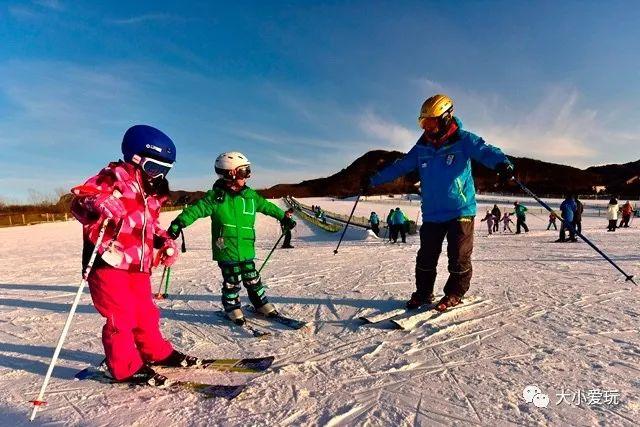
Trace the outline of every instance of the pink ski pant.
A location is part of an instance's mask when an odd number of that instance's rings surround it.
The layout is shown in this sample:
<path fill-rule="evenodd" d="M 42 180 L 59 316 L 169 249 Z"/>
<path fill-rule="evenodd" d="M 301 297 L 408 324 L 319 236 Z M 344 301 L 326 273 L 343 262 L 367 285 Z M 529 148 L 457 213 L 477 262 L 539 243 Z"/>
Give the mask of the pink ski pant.
<path fill-rule="evenodd" d="M 144 362 L 163 360 L 173 351 L 172 345 L 163 338 L 159 326 L 159 311 L 152 298 L 150 273 L 131 272 L 110 267 L 101 267 L 91 273 L 88 280 L 92 300 L 97 310 L 107 320 L 101 333 L 108 367 L 115 378 L 119 380 L 127 378 L 140 369 Z"/>

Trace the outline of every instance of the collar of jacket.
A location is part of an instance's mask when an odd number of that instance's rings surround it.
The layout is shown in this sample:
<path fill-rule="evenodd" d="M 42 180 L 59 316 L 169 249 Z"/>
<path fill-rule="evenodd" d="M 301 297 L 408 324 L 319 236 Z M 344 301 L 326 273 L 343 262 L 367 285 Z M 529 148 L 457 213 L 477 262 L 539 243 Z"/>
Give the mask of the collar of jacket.
<path fill-rule="evenodd" d="M 170 197 L 168 181 L 165 177 L 156 187 L 152 188 L 147 184 L 142 174 L 142 172 L 136 165 L 120 160 L 119 161 L 110 163 L 108 168 L 115 169 L 120 169 L 119 174 L 125 179 L 138 182 L 138 178 L 142 185 L 143 197 L 152 196 L 157 198 L 161 205 L 165 203 Z"/>
<path fill-rule="evenodd" d="M 218 189 L 229 195 L 233 196 L 242 194 L 243 193 L 250 187 L 245 186 L 239 191 L 233 191 L 226 186 L 223 179 L 217 179 L 213 186 L 213 190 Z"/>
<path fill-rule="evenodd" d="M 454 121 L 446 135 L 445 135 L 438 141 L 434 141 L 428 138 L 424 132 L 419 138 L 418 143 L 419 144 L 436 149 L 436 150 L 453 144 L 460 139 L 460 132 L 459 132 L 462 128 L 462 123 L 459 118 L 454 116 L 453 119 Z"/>

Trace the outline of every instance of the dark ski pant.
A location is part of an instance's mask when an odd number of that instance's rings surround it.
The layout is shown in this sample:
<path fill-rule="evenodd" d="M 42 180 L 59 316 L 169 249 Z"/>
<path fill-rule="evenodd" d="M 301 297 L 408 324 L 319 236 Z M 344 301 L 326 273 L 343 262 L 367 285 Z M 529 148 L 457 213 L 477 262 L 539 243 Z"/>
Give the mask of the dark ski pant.
<path fill-rule="evenodd" d="M 524 217 L 517 217 L 516 228 L 516 234 L 522 233 L 521 232 L 521 228 L 522 228 L 527 232 L 529 231 L 528 227 L 526 223 L 526 218 Z"/>
<path fill-rule="evenodd" d="M 472 275 L 471 257 L 473 248 L 474 217 L 462 217 L 440 223 L 430 222 L 423 223 L 420 229 L 420 248 L 417 255 L 416 264 L 416 293 L 423 299 L 429 299 L 433 293 L 437 270 L 438 259 L 441 253 L 443 241 L 447 237 L 447 248 L 449 277 L 444 287 L 444 294 L 462 297 L 468 291 Z"/>
<path fill-rule="evenodd" d="M 398 236 L 400 233 L 401 241 L 406 244 L 406 235 L 405 226 L 406 225 L 403 224 L 399 225 L 392 225 L 391 232 L 391 238 L 394 244 L 395 243 L 397 242 Z"/>
<path fill-rule="evenodd" d="M 617 227 L 625 227 L 625 228 L 629 227 L 629 223 L 631 218 L 631 215 L 623 215 L 622 219 L 619 226 Z"/>
<path fill-rule="evenodd" d="M 218 264 L 221 269 L 223 277 L 222 292 L 222 303 L 224 308 L 227 312 L 241 307 L 239 295 L 241 288 L 241 283 L 244 284 L 251 302 L 255 307 L 261 307 L 267 303 L 266 291 L 256 270 L 254 260 L 249 260 L 240 262 L 219 262 Z"/>
<path fill-rule="evenodd" d="M 548 225 L 547 230 L 550 230 L 550 227 L 553 226 L 555 230 L 558 230 L 557 226 L 555 221 L 549 221 Z"/>
<path fill-rule="evenodd" d="M 581 220 L 574 220 L 573 224 L 575 228 L 576 232 L 581 234 L 582 231 L 581 226 Z"/>
<path fill-rule="evenodd" d="M 616 230 L 617 220 L 609 220 L 608 231 L 614 231 Z"/>
<path fill-rule="evenodd" d="M 283 233 L 284 235 L 284 240 L 282 246 L 282 248 L 287 248 L 291 247 L 291 242 L 292 234 L 290 230 L 288 230 Z"/>
<path fill-rule="evenodd" d="M 380 231 L 379 228 L 379 224 L 372 224 L 371 227 L 372 231 L 374 232 L 376 236 L 379 236 Z"/>
<path fill-rule="evenodd" d="M 566 239 L 566 232 L 568 229 L 569 233 L 569 236 L 570 240 L 575 240 L 575 230 L 574 225 L 573 223 L 568 226 L 565 225 L 564 220 L 561 224 L 559 235 L 559 240 L 561 241 L 565 241 Z"/>

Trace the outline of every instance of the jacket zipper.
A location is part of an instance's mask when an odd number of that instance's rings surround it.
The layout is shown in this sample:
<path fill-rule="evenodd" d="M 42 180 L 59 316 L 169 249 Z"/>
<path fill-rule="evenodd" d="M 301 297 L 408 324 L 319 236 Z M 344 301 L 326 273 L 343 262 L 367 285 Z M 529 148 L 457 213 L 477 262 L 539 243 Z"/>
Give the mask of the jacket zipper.
<path fill-rule="evenodd" d="M 143 217 L 142 240 L 141 238 L 142 243 L 141 260 L 140 268 L 140 272 L 144 272 L 145 247 L 146 231 L 146 227 L 147 217 L 146 219 L 147 205 L 146 198 L 141 184 L 139 180 L 139 175 L 137 170 L 136 172 L 136 182 L 140 191 L 143 201 L 144 206 Z"/>

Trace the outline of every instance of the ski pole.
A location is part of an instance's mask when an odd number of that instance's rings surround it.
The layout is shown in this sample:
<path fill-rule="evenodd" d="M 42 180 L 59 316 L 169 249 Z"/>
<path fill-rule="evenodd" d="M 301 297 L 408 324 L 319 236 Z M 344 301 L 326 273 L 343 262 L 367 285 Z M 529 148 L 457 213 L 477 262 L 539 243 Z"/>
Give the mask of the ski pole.
<path fill-rule="evenodd" d="M 559 218 L 566 227 L 571 230 L 590 246 L 614 267 L 621 273 L 626 277 L 626 281 L 630 281 L 637 286 L 636 282 L 633 279 L 633 275 L 629 275 L 623 270 L 601 250 L 581 233 L 576 230 L 572 223 L 564 220 L 560 214 Z M 517 179 L 514 176 L 512 179 L 519 185 L 521 189 L 532 197 L 541 205 L 550 212 L 554 212 L 550 207 L 523 184 Z"/>
<path fill-rule="evenodd" d="M 338 253 L 338 250 L 344 237 L 344 236 L 353 216 L 356 207 L 358 203 L 361 196 L 360 192 L 357 196 L 356 200 L 350 214 L 346 224 L 344 228 L 336 248 L 333 252 L 334 252 L 334 255 Z"/>
<path fill-rule="evenodd" d="M 34 420 L 39 407 L 47 404 L 43 400 L 45 391 L 51 377 L 55 365 L 70 327 L 71 323 L 89 276 L 92 270 L 93 265 L 104 236 L 109 220 L 105 219 L 103 222 L 92 253 L 84 272 L 74 300 L 63 328 L 43 382 L 38 395 L 35 400 L 30 401 L 34 406 L 33 410 L 30 417 L 30 421 Z"/>
<path fill-rule="evenodd" d="M 283 232 L 278 239 L 261 266 L 258 271 L 258 276 L 262 270 L 265 266 L 270 257 L 277 247 L 283 237 L 284 237 L 285 233 L 286 232 Z"/>
<path fill-rule="evenodd" d="M 163 298 L 167 298 L 168 296 L 168 289 L 170 280 L 171 272 L 171 267 L 167 267 L 167 273 L 165 285 L 164 289 Z"/>
<path fill-rule="evenodd" d="M 162 297 L 162 292 L 161 294 L 163 284 L 165 280 L 166 270 L 167 272 L 167 267 L 165 266 L 163 270 L 157 293 L 155 294 L 155 298 L 157 299 L 161 299 Z"/>

